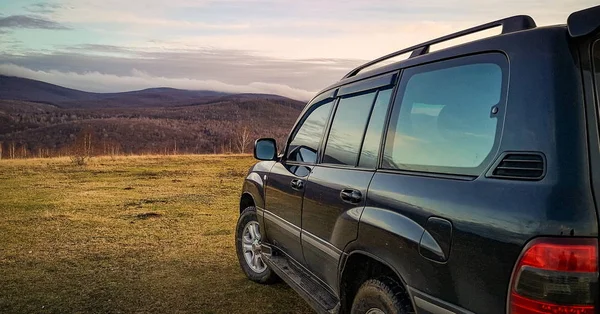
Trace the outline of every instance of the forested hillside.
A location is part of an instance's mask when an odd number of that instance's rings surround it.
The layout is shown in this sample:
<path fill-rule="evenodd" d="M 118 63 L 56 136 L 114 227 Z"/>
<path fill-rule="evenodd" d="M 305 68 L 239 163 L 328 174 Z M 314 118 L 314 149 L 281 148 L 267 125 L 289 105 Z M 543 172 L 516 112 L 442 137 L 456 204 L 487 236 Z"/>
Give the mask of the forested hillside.
<path fill-rule="evenodd" d="M 187 96 L 173 100 L 179 105 L 171 103 L 162 107 L 157 105 L 158 101 L 146 95 L 152 104 L 147 106 L 132 100 L 133 105 L 122 102 L 136 92 L 125 93 L 128 97 L 113 96 L 122 100 L 106 107 L 101 106 L 100 100 L 93 100 L 94 106 L 64 99 L 40 102 L 6 99 L 1 98 L 10 97 L 19 98 L 17 93 L 0 89 L 0 157 L 7 158 L 40 157 L 66 155 L 83 151 L 88 155 L 208 153 L 250 152 L 253 141 L 258 137 L 273 137 L 283 142 L 305 103 L 274 95 L 230 94 L 217 96 L 208 92 L 208 96 L 187 97 L 194 91 L 181 91 Z M 75 94 L 80 96 L 79 91 L 58 91 L 64 95 Z"/>

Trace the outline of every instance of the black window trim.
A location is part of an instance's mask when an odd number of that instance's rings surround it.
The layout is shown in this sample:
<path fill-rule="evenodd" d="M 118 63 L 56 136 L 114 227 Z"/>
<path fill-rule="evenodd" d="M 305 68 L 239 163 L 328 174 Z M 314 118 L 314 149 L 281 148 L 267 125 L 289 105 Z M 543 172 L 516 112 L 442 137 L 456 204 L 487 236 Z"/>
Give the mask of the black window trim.
<path fill-rule="evenodd" d="M 390 102 L 388 105 L 383 128 L 382 135 L 380 139 L 378 156 L 375 167 L 375 170 L 378 171 L 381 169 L 381 165 L 383 162 L 383 156 L 385 149 L 385 145 L 389 128 L 389 124 L 398 92 L 399 87 L 404 75 L 404 70 L 403 68 L 399 70 L 397 81 L 393 87 L 392 94 L 390 98 Z"/>
<path fill-rule="evenodd" d="M 410 176 L 427 177 L 442 179 L 447 179 L 463 181 L 471 181 L 475 180 L 478 176 L 467 175 L 459 174 L 455 174 L 432 172 L 417 171 L 397 169 L 391 169 L 379 168 L 375 171 L 379 173 L 398 174 L 406 175 Z"/>
<path fill-rule="evenodd" d="M 353 166 L 338 164 L 324 163 L 320 163 L 318 164 L 314 164 L 314 166 L 322 167 L 323 168 L 342 169 L 350 170 L 365 171 L 370 171 L 372 172 L 376 170 L 375 168 L 360 167 L 356 166 L 356 167 Z"/>
<path fill-rule="evenodd" d="M 379 96 L 380 92 L 384 88 L 380 88 L 376 90 L 374 98 L 370 108 L 366 123 L 365 128 L 363 132 L 359 146 L 357 158 L 355 162 L 355 167 L 359 167 L 364 143 L 371 119 L 375 105 Z M 390 101 L 392 97 L 391 96 L 388 100 L 388 107 L 389 109 L 390 105 L 389 101 Z M 376 164 L 374 168 L 375 170 L 377 165 Z"/>
<path fill-rule="evenodd" d="M 330 168 L 366 170 L 376 170 L 378 167 L 378 163 L 373 167 L 359 167 L 360 156 L 362 152 L 363 143 L 373 110 L 375 104 L 380 91 L 392 86 L 392 95 L 389 100 L 386 116 L 384 123 L 384 130 L 382 133 L 382 140 L 384 139 L 387 129 L 388 115 L 390 114 L 395 96 L 395 92 L 399 84 L 401 71 L 396 70 L 360 81 L 345 85 L 351 87 L 346 89 L 344 95 L 341 90 L 346 86 L 339 87 L 337 97 L 328 122 L 327 127 L 321 142 L 318 153 L 317 161 L 315 165 L 324 166 Z M 373 100 L 365 128 L 361 139 L 358 157 L 354 165 L 347 165 L 327 163 L 322 163 L 333 120 L 337 111 L 339 103 L 343 98 L 348 98 L 370 93 L 375 89 L 375 96 Z M 382 151 L 382 142 L 380 142 L 379 151 L 380 155 Z M 367 83 L 361 84 L 364 80 Z"/>
<path fill-rule="evenodd" d="M 347 84 L 347 85 L 340 86 L 337 95 L 338 97 L 342 97 L 354 94 L 361 93 L 366 93 L 373 90 L 380 89 L 396 84 L 397 82 L 398 70 L 389 72 L 365 79 Z"/>
<path fill-rule="evenodd" d="M 379 154 L 379 158 L 376 171 L 384 173 L 392 173 L 446 179 L 473 180 L 485 174 L 488 169 L 500 152 L 500 146 L 503 135 L 507 101 L 510 81 L 510 60 L 504 51 L 492 50 L 455 56 L 451 58 L 447 58 L 436 60 L 430 62 L 417 64 L 404 68 L 400 68 L 400 77 L 397 81 L 394 88 L 391 105 L 388 109 L 388 115 L 386 119 L 386 123 Z M 497 106 L 499 110 L 497 114 L 498 121 L 497 126 L 497 130 L 494 143 L 490 152 L 478 168 L 477 175 L 454 173 L 404 169 L 393 169 L 383 168 L 383 163 L 385 148 L 389 130 L 389 126 L 396 103 L 400 87 L 404 81 L 405 77 L 404 72 L 407 70 L 460 59 L 478 57 L 483 57 L 486 56 L 500 56 L 504 58 L 503 64 L 498 64 L 502 71 L 502 82 L 500 100 Z M 438 167 L 449 169 L 457 167 Z"/>
<path fill-rule="evenodd" d="M 592 40 L 589 48 L 590 54 L 591 68 L 593 88 L 593 93 L 595 97 L 596 102 L 595 106 L 600 109 L 600 82 L 596 75 L 596 71 L 600 72 L 600 62 L 596 62 L 596 56 L 595 52 L 596 48 L 600 51 L 600 38 L 595 38 L 597 39 Z M 600 56 L 597 57 L 600 59 Z"/>

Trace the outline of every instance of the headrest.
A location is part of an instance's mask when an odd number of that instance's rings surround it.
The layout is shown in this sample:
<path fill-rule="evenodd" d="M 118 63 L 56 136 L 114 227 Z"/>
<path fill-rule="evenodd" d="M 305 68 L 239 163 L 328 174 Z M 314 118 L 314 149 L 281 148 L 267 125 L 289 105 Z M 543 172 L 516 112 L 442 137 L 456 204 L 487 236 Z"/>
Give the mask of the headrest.
<path fill-rule="evenodd" d="M 492 105 L 486 106 L 478 105 L 472 106 L 451 104 L 443 107 L 439 114 L 437 122 L 438 129 L 441 135 L 446 138 L 466 137 L 489 134 L 489 128 L 495 126 L 495 121 L 490 116 Z"/>

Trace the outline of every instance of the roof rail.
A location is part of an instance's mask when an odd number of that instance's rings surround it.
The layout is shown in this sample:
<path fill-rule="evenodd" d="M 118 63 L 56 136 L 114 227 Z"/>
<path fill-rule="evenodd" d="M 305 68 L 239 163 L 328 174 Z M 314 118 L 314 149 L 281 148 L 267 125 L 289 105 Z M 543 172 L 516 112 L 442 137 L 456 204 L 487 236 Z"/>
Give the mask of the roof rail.
<path fill-rule="evenodd" d="M 344 76 L 343 79 L 345 79 L 357 75 L 361 70 L 394 57 L 407 53 L 412 52 L 409 58 L 411 58 L 428 53 L 431 45 L 436 44 L 471 34 L 483 31 L 492 28 L 502 26 L 502 30 L 501 34 L 505 34 L 528 29 L 535 28 L 536 26 L 535 21 L 530 16 L 524 15 L 518 15 L 480 25 L 435 39 L 407 48 L 394 52 L 364 64 L 354 69 Z"/>

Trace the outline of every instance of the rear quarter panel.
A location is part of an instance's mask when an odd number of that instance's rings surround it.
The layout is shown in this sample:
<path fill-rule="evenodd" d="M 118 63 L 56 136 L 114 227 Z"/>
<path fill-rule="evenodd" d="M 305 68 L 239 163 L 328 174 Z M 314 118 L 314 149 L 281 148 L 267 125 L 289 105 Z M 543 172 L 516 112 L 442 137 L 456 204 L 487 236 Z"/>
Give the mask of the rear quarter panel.
<path fill-rule="evenodd" d="M 587 210 L 568 210 L 593 206 L 577 191 L 561 192 L 565 197 L 557 197 L 553 186 L 537 182 L 510 182 L 482 178 L 474 181 L 463 181 L 381 173 L 377 173 L 372 182 L 367 203 L 360 220 L 358 239 L 348 249 L 368 252 L 383 259 L 395 270 L 410 287 L 477 313 L 504 313 L 508 285 L 514 264 L 524 245 L 532 237 L 544 235 L 593 235 L 596 225 L 594 213 Z M 428 217 L 439 217 L 451 220 L 453 227 L 453 235 L 449 260 L 443 264 L 423 258 L 418 252 L 418 244 Z M 577 199 L 579 204 L 569 204 L 571 199 Z M 562 213 L 548 218 L 549 212 Z"/>

